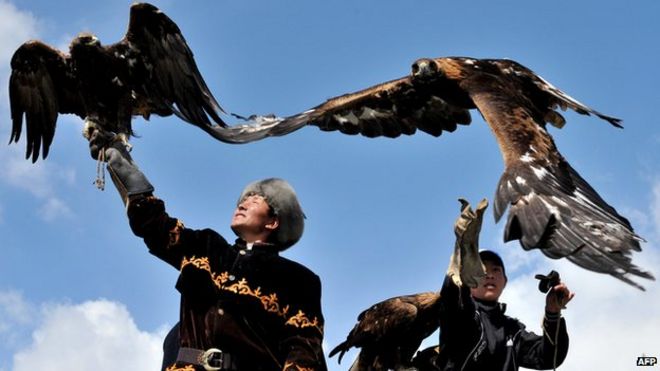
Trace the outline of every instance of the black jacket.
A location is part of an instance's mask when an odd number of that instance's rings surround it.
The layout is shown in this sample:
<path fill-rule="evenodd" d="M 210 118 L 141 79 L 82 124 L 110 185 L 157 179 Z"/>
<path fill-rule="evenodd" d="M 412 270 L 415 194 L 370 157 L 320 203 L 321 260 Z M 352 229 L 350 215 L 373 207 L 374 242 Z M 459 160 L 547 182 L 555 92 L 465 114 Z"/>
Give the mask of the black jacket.
<path fill-rule="evenodd" d="M 143 238 L 151 253 L 180 270 L 180 275 L 176 286 L 181 295 L 180 330 L 179 334 L 180 346 L 202 350 L 217 348 L 232 355 L 238 361 L 240 370 L 252 371 L 265 370 L 327 370 L 321 347 L 324 321 L 321 311 L 321 285 L 318 276 L 300 264 L 279 256 L 277 247 L 270 244 L 255 244 L 249 249 L 241 239 L 232 245 L 211 229 L 195 230 L 185 228 L 181 221 L 168 217 L 162 200 L 152 197 L 132 201 L 128 208 L 129 222 L 134 233 Z"/>
<path fill-rule="evenodd" d="M 441 311 L 440 350 L 436 363 L 441 371 L 514 371 L 521 367 L 533 369 L 550 369 L 561 364 L 568 353 L 568 336 L 564 319 L 557 315 L 546 314 L 543 321 L 544 336 L 540 336 L 526 330 L 521 322 L 505 315 L 505 305 L 500 303 L 480 302 L 472 298 L 468 288 L 459 290 L 450 279 L 446 279 L 441 293 L 443 302 Z"/>

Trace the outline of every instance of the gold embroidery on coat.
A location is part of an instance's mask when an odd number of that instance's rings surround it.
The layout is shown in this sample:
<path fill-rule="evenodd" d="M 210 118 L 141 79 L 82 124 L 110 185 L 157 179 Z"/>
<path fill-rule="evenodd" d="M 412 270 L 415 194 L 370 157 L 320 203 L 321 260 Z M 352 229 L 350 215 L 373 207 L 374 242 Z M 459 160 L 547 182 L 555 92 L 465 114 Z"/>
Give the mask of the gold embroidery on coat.
<path fill-rule="evenodd" d="M 183 367 L 177 367 L 175 363 L 174 365 L 172 365 L 167 368 L 166 367 L 166 371 L 195 371 L 195 368 L 191 365 L 187 365 Z"/>
<path fill-rule="evenodd" d="M 182 221 L 178 219 L 176 220 L 176 224 L 169 232 L 169 246 L 171 246 L 175 245 L 179 243 L 180 235 L 181 232 L 185 227 Z"/>
<path fill-rule="evenodd" d="M 315 327 L 322 332 L 322 331 L 318 324 L 318 320 L 315 316 L 314 319 L 310 321 L 300 309 L 296 315 L 289 318 L 286 323 L 298 327 L 302 328 L 311 327 Z"/>
<path fill-rule="evenodd" d="M 183 259 L 181 265 L 181 269 L 182 269 L 186 266 L 191 264 L 196 267 L 203 270 L 207 271 L 211 274 L 211 270 L 209 261 L 208 257 L 196 258 L 193 256 L 189 261 L 185 256 Z"/>
<path fill-rule="evenodd" d="M 214 273 L 211 269 L 208 257 L 197 258 L 194 256 L 189 259 L 184 257 L 181 264 L 181 270 L 189 264 L 197 268 L 208 272 L 216 287 L 222 290 L 231 292 L 240 295 L 252 296 L 259 300 L 266 311 L 277 314 L 277 315 L 286 319 L 289 309 L 289 305 L 281 307 L 275 292 L 269 295 L 261 294 L 261 288 L 252 289 L 245 278 L 243 278 L 237 282 L 227 285 L 230 280 L 230 275 L 227 271 L 219 274 Z M 303 311 L 299 310 L 297 314 L 287 319 L 285 324 L 300 328 L 313 327 L 317 329 L 322 334 L 323 330 L 319 324 L 318 318 L 314 316 L 313 320 L 309 320 Z"/>

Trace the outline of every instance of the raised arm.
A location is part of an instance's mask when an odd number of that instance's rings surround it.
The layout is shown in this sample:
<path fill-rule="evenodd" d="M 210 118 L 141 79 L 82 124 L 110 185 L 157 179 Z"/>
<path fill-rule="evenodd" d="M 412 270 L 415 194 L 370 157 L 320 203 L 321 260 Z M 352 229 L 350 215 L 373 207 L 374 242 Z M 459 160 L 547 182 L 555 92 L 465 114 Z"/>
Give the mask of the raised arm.
<path fill-rule="evenodd" d="M 154 188 L 147 178 L 139 168 L 129 153 L 127 143 L 114 134 L 95 130 L 89 135 L 91 156 L 101 162 L 106 162 L 108 172 L 126 208 L 130 226 L 134 234 L 143 238 L 151 253 L 179 269 L 184 255 L 200 255 L 204 251 L 192 251 L 202 248 L 207 245 L 195 243 L 204 235 L 210 235 L 218 240 L 223 238 L 211 230 L 193 230 L 186 228 L 180 220 L 169 216 L 166 211 L 164 202 L 153 195 Z"/>

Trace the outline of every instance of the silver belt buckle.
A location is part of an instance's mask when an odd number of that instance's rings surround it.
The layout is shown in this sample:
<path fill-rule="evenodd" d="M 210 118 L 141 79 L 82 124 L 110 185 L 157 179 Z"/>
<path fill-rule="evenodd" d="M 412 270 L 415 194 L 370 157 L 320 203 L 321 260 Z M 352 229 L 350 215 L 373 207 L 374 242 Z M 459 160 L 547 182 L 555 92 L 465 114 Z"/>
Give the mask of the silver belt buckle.
<path fill-rule="evenodd" d="M 214 354 L 219 354 L 221 358 L 222 356 L 222 351 L 219 349 L 215 348 L 211 348 L 207 350 L 206 350 L 201 357 L 201 362 L 200 362 L 204 369 L 208 371 L 217 371 L 222 369 L 222 367 L 216 367 L 212 366 L 209 364 L 209 360 L 213 357 Z"/>

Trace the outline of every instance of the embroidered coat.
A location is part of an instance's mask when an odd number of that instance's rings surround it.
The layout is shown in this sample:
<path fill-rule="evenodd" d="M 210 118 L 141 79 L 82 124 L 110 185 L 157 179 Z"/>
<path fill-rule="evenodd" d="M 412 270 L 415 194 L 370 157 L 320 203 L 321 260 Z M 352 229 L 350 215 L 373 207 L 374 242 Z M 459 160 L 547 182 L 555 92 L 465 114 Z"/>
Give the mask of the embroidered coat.
<path fill-rule="evenodd" d="M 268 244 L 254 244 L 250 250 L 241 239 L 232 245 L 212 229 L 193 230 L 185 227 L 180 220 L 169 217 L 161 200 L 150 196 L 130 201 L 128 208 L 129 222 L 134 233 L 143 238 L 151 253 L 181 271 L 175 288 L 181 293 L 180 328 L 180 346 L 204 350 L 217 347 L 237 358 L 241 370 L 252 371 L 265 370 L 306 371 L 327 369 L 321 348 L 324 321 L 321 310 L 321 286 L 319 277 L 302 265 L 280 256 L 276 245 Z M 195 370 L 189 366 L 178 364 L 173 369 Z"/>

